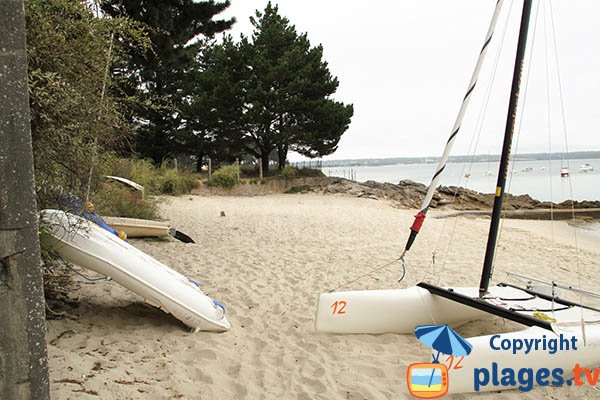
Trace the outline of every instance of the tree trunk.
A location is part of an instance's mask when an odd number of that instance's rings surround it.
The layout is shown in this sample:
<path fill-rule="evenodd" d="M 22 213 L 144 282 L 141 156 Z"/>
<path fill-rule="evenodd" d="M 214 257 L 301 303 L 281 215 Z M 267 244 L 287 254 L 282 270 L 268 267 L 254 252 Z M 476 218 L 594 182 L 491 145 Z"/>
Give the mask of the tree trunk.
<path fill-rule="evenodd" d="M 27 78 L 24 5 L 23 0 L 0 1 L 0 25 L 5 33 L 0 36 L 0 91 L 4 97 L 0 104 L 0 305 L 0 320 L 2 324 L 0 331 L 0 399 L 49 399 L 49 389 L 46 340 L 45 335 L 45 306 L 38 236 L 38 226 L 33 174 L 33 163 Z"/>
<path fill-rule="evenodd" d="M 261 159 L 260 158 L 262 167 L 263 175 L 266 176 L 269 174 L 269 153 L 271 152 L 262 152 Z"/>
<path fill-rule="evenodd" d="M 287 158 L 288 149 L 288 145 L 277 146 L 278 158 L 278 166 L 279 170 L 282 170 L 285 166 Z"/>

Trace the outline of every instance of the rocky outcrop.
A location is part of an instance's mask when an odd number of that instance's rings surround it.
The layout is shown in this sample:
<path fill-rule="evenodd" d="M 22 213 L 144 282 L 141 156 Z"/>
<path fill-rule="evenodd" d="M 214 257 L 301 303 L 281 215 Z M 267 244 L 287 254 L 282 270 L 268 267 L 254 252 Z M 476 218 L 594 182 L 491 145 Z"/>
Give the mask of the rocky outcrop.
<path fill-rule="evenodd" d="M 409 208 L 419 208 L 427 192 L 427 186 L 410 180 L 403 180 L 396 184 L 369 181 L 362 183 L 340 178 L 329 178 L 324 186 L 320 188 L 324 193 L 338 194 L 342 193 L 351 196 L 390 200 L 394 202 L 397 206 Z M 460 210 L 491 210 L 494 200 L 494 195 L 477 192 L 473 190 L 451 186 L 439 186 L 434 194 L 430 208 L 448 208 Z M 571 208 L 571 202 L 567 201 L 557 204 L 553 204 L 549 202 L 542 202 L 532 198 L 528 195 L 516 195 L 506 194 L 504 205 L 504 210 L 523 210 L 553 207 L 559 209 Z M 600 208 L 600 201 L 574 201 L 573 205 L 575 209 L 590 208 Z M 322 180 L 319 185 L 323 185 Z"/>
<path fill-rule="evenodd" d="M 324 193 L 342 193 L 358 197 L 365 197 L 369 198 L 391 200 L 400 205 L 409 208 L 418 208 L 420 205 L 427 191 L 427 187 L 422 184 L 408 180 L 402 181 L 397 185 L 388 183 L 381 183 L 373 181 L 369 181 L 362 183 L 347 180 L 340 178 L 331 178 L 331 182 L 324 188 Z M 441 198 L 438 196 L 434 196 L 434 202 L 438 202 Z"/>
<path fill-rule="evenodd" d="M 272 193 L 305 193 L 312 192 L 328 194 L 342 194 L 356 197 L 391 201 L 399 208 L 420 208 L 427 191 L 427 186 L 423 184 L 409 180 L 401 180 L 398 184 L 384 183 L 369 181 L 361 183 L 338 177 L 296 177 L 287 179 L 281 178 L 270 178 L 258 183 L 252 184 L 246 182 L 229 189 L 215 188 L 204 186 L 194 190 L 194 194 L 209 195 L 228 195 L 249 196 L 264 195 Z M 439 186 L 432 199 L 430 208 L 461 210 L 491 210 L 495 195 L 477 192 L 473 190 L 451 186 Z M 571 202 L 567 201 L 557 204 L 536 200 L 527 195 L 514 196 L 507 193 L 504 204 L 504 210 L 527 210 L 547 208 L 564 209 L 571 209 Z M 577 201 L 572 204 L 577 209 L 585 209 L 600 208 L 600 201 Z"/>

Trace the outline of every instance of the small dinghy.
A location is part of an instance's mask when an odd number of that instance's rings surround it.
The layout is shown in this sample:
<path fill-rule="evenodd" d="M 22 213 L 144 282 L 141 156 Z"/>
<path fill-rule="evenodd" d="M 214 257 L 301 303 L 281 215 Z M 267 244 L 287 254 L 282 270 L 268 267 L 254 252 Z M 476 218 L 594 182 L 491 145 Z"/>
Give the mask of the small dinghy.
<path fill-rule="evenodd" d="M 117 231 L 124 231 L 127 235 L 127 237 L 157 237 L 169 235 L 170 226 L 170 222 L 166 221 L 158 221 L 132 218 L 116 217 L 103 217 L 104 221 L 111 227 Z"/>
<path fill-rule="evenodd" d="M 594 169 L 589 163 L 585 163 L 580 166 L 580 172 L 582 172 L 584 173 L 593 171 Z"/>
<path fill-rule="evenodd" d="M 44 227 L 44 236 L 50 246 L 63 258 L 67 261 L 106 276 L 140 296 L 147 302 L 172 315 L 194 329 L 205 331 L 223 332 L 230 328 L 230 324 L 226 318 L 224 306 L 204 294 L 197 282 L 182 275 L 90 221 L 75 215 L 58 210 L 42 210 L 41 221 Z"/>
<path fill-rule="evenodd" d="M 116 231 L 126 232 L 125 233 L 127 237 L 136 238 L 159 237 L 170 235 L 181 242 L 188 243 L 195 243 L 195 241 L 188 235 L 172 227 L 169 221 L 158 221 L 132 218 L 118 217 L 103 217 L 104 222 Z"/>

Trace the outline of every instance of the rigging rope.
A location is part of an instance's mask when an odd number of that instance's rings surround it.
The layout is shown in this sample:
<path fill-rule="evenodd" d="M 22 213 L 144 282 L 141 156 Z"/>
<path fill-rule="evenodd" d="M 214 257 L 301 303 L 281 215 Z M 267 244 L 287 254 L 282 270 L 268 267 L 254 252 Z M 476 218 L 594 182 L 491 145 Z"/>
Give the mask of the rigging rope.
<path fill-rule="evenodd" d="M 552 37 L 553 41 L 555 58 L 558 83 L 559 96 L 561 112 L 564 141 L 566 154 L 569 154 L 568 141 L 568 136 L 563 98 L 562 83 L 558 58 L 558 48 L 556 40 L 556 33 L 551 1 L 550 4 L 549 11 L 552 31 Z M 579 288 L 582 289 L 581 266 L 579 255 L 577 237 L 577 231 L 574 227 L 573 231 L 575 251 L 575 257 Z M 568 178 L 570 196 L 571 210 L 571 220 L 575 223 L 575 217 L 572 181 L 569 174 Z M 584 317 L 583 312 L 583 308 L 580 309 L 581 313 L 580 317 L 581 321 L 581 326 L 584 345 L 586 345 L 586 337 Z M 580 293 L 580 304 L 583 304 L 583 295 Z M 567 167 L 569 167 L 569 163 L 567 158 Z"/>
<path fill-rule="evenodd" d="M 102 276 L 95 277 L 91 277 L 80 272 L 76 270 L 65 260 L 59 257 L 57 258 L 61 261 L 62 261 L 63 265 L 77 275 L 89 281 L 93 282 L 105 280 L 107 281 L 111 280 L 111 277 L 102 275 Z"/>
<path fill-rule="evenodd" d="M 482 132 L 487 113 L 488 108 L 496 79 L 500 58 L 504 48 L 508 26 L 513 10 L 513 4 L 514 0 L 511 0 L 508 6 L 508 14 L 505 20 L 501 33 L 499 43 L 492 66 L 491 77 L 485 91 L 484 101 L 479 111 L 473 132 L 471 136 L 471 141 L 469 147 L 469 153 L 471 157 L 466 175 L 465 172 L 466 164 L 461 171 L 458 183 L 450 203 L 455 205 L 459 189 L 462 185 L 462 180 L 465 176 L 465 188 L 467 185 L 468 179 L 467 174 L 470 175 L 471 169 Z M 443 259 L 441 268 L 438 275 L 438 285 L 440 284 L 447 260 L 448 254 L 453 242 L 453 238 L 458 224 L 458 219 L 454 219 L 454 221 L 451 232 Z M 443 233 L 446 231 L 446 220 L 445 220 L 435 245 L 434 250 L 434 254 L 438 251 Z M 435 255 L 434 260 L 432 267 L 435 265 Z M 459 198 L 458 204 L 461 203 Z"/>
<path fill-rule="evenodd" d="M 415 220 L 411 228 L 411 232 L 404 250 L 400 258 L 403 259 L 406 253 L 412 245 L 421 227 L 433 196 L 440 179 L 440 175 L 444 169 L 460 128 L 465 113 L 478 79 L 479 73 L 487 52 L 488 47 L 493 35 L 498 17 L 502 8 L 503 0 L 498 0 L 486 36 L 484 43 L 481 50 L 466 93 L 460 108 L 449 138 L 436 170 L 422 204 L 420 212 L 415 216 Z"/>
<path fill-rule="evenodd" d="M 376 272 L 378 272 L 401 260 L 403 270 L 398 282 L 400 282 L 406 277 L 407 267 L 405 261 L 400 258 L 397 258 L 383 265 L 370 270 L 366 273 L 363 274 L 354 279 L 348 281 L 334 288 L 329 290 L 329 292 L 333 292 L 339 289 L 347 286 L 351 284 Z"/>
<path fill-rule="evenodd" d="M 545 39 L 544 46 L 544 52 L 546 79 L 547 112 L 547 125 L 548 147 L 548 162 L 550 197 L 550 220 L 554 222 L 554 206 L 553 187 L 552 180 L 553 182 L 552 171 L 552 139 L 551 130 L 552 122 L 550 109 L 551 107 L 549 86 L 550 88 L 550 77 L 549 64 L 548 49 L 549 45 L 548 22 L 545 3 L 542 4 L 543 10 Z M 553 243 L 556 243 L 554 226 L 551 222 L 551 238 Z"/>

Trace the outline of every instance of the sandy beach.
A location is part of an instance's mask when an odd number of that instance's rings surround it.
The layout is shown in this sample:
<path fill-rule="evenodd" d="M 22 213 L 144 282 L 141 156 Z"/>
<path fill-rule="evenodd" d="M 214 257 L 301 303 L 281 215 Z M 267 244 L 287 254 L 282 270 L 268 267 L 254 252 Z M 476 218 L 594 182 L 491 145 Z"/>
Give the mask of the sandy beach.
<path fill-rule="evenodd" d="M 78 288 L 70 295 L 81 303 L 70 318 L 47 321 L 51 392 L 56 399 L 410 399 L 406 386 L 406 368 L 411 363 L 429 361 L 430 351 L 411 335 L 337 335 L 315 332 L 314 319 L 317 295 L 331 289 L 375 289 L 408 287 L 424 279 L 449 285 L 477 286 L 484 253 L 489 219 L 470 217 L 435 219 L 439 212 L 432 211 L 408 258 L 408 276 L 397 284 L 401 268 L 397 263 L 352 283 L 354 279 L 397 258 L 403 249 L 415 210 L 397 209 L 390 202 L 339 195 L 301 194 L 275 194 L 254 197 L 186 196 L 163 199 L 161 212 L 174 226 L 196 239 L 196 245 L 172 241 L 131 241 L 136 246 L 176 270 L 199 281 L 205 292 L 225 305 L 232 329 L 225 333 L 192 333 L 175 318 L 147 305 L 139 297 L 109 280 L 93 283 L 81 280 Z M 496 260 L 494 282 L 506 281 L 507 270 L 577 285 L 580 279 L 586 289 L 594 290 L 600 287 L 600 235 L 578 229 L 575 243 L 572 227 L 563 221 L 557 222 L 506 220 Z M 600 396 L 597 389 L 587 387 L 537 388 L 527 394 L 516 391 L 478 395 L 450 396 L 446 398 L 517 399 L 580 399 Z M 492 322 L 472 322 L 456 330 L 466 337 L 514 329 L 514 324 L 497 319 Z"/>

